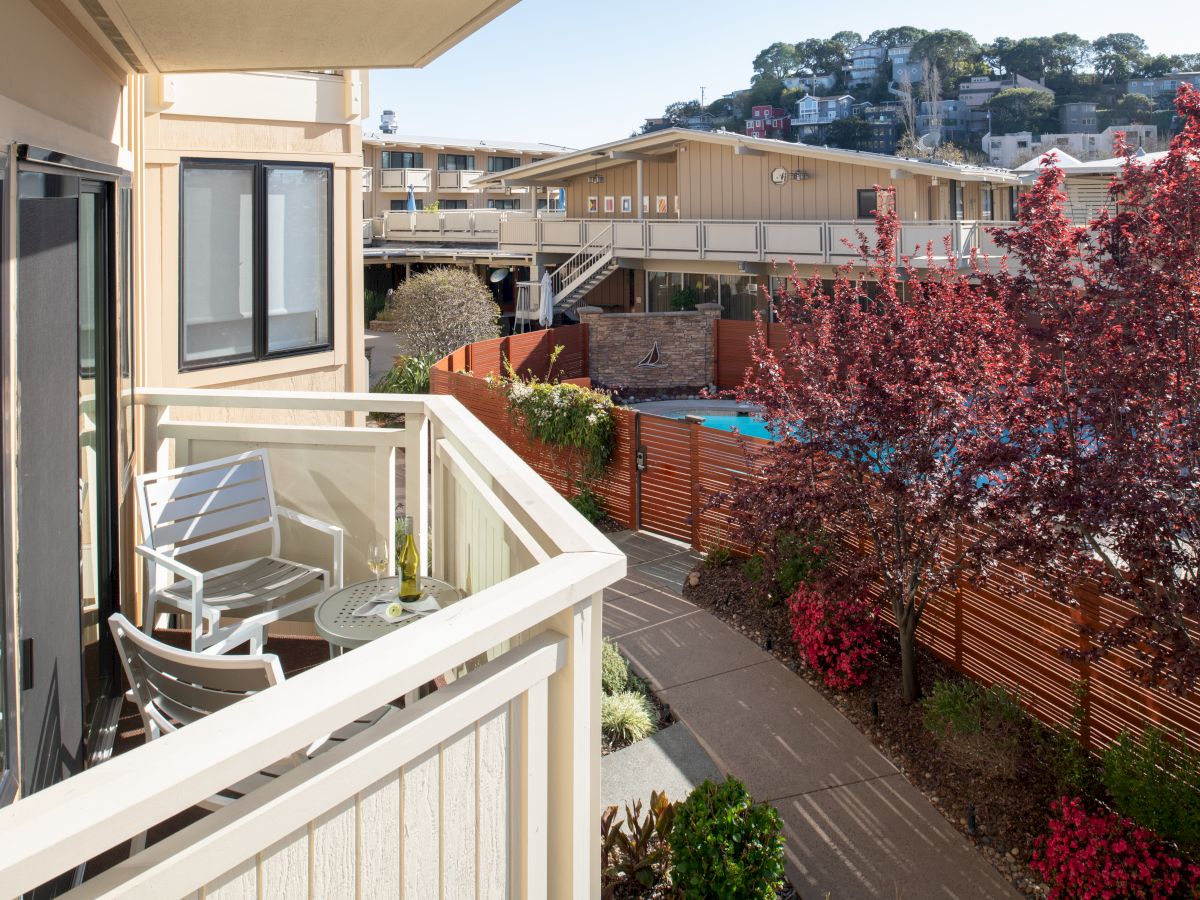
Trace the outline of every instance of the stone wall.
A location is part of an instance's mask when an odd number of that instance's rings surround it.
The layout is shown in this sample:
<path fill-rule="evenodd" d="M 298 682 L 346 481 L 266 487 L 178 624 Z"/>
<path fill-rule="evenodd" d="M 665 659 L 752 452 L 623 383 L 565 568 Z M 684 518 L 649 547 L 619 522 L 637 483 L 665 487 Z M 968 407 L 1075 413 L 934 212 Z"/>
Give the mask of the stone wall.
<path fill-rule="evenodd" d="M 714 324 L 721 316 L 720 304 L 699 304 L 695 312 L 639 313 L 604 313 L 599 307 L 583 307 L 578 310 L 580 321 L 588 325 L 589 358 L 589 377 L 598 385 L 629 390 L 683 388 L 700 389 L 714 382 Z"/>

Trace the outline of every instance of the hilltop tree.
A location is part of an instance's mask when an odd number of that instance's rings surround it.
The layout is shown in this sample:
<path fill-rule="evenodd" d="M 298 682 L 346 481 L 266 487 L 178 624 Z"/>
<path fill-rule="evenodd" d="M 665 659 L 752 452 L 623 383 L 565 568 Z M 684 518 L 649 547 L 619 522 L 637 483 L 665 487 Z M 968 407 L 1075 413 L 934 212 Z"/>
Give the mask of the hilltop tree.
<path fill-rule="evenodd" d="M 844 55 L 849 55 L 850 50 L 862 42 L 862 36 L 857 32 L 849 30 L 843 30 L 836 33 L 830 37 L 830 41 L 841 45 L 844 51 Z"/>
<path fill-rule="evenodd" d="M 1200 530 L 1200 354 L 1196 335 L 1200 316 L 1200 93 L 1184 84 L 1175 102 L 1184 126 L 1164 157 L 1146 166 L 1131 155 L 1110 189 L 1111 206 L 1085 227 L 1076 227 L 1064 212 L 1063 174 L 1050 161 L 1021 205 L 1018 226 L 994 237 L 1019 263 L 1021 269 L 996 276 L 992 288 L 1028 326 L 1044 350 L 1032 358 L 1029 400 L 1044 420 L 1024 465 L 1013 471 L 1009 497 L 1028 519 L 1013 537 L 1026 560 L 1072 562 L 1064 576 L 1087 575 L 1133 608 L 1134 613 L 1083 626 L 1096 648 L 1085 657 L 1125 648 L 1137 662 L 1135 677 L 1186 693 L 1200 677 L 1200 563 L 1195 542 Z"/>
<path fill-rule="evenodd" d="M 1005 489 L 1004 471 L 1019 463 L 1029 352 L 1001 302 L 954 262 L 918 273 L 901 260 L 904 289 L 897 271 L 898 218 L 892 189 L 882 190 L 873 243 L 864 235 L 858 248 L 867 274 L 854 276 L 849 266 L 840 268 L 830 291 L 819 277 L 789 279 L 787 290 L 774 300 L 773 332 L 786 338 L 772 350 L 761 320 L 751 343 L 752 364 L 736 398 L 759 406 L 776 437 L 762 479 L 739 487 L 734 503 L 739 513 L 750 516 L 749 539 L 766 539 L 782 530 L 807 530 L 821 522 L 829 533 L 852 533 L 865 541 L 866 556 L 845 557 L 846 566 L 865 565 L 882 586 L 882 599 L 898 625 L 902 664 L 902 696 L 910 703 L 919 697 L 915 640 L 924 613 L 940 591 L 993 556 L 995 529 L 992 519 Z"/>
<path fill-rule="evenodd" d="M 1114 104 L 1112 110 L 1113 121 L 1119 124 L 1144 123 L 1152 117 L 1154 110 L 1154 103 L 1148 96 L 1138 93 L 1125 93 Z"/>
<path fill-rule="evenodd" d="M 758 54 L 753 61 L 754 82 L 764 79 L 778 81 L 795 71 L 799 66 L 795 44 L 783 42 L 775 42 Z"/>
<path fill-rule="evenodd" d="M 1054 95 L 1047 92 L 1030 88 L 1011 88 L 999 92 L 985 105 L 991 114 L 991 129 L 993 134 L 1004 134 L 1022 131 L 1039 132 L 1052 126 L 1055 107 Z"/>
<path fill-rule="evenodd" d="M 689 117 L 699 115 L 704 111 L 698 100 L 689 100 L 687 101 L 677 101 L 670 104 L 664 109 L 664 117 L 676 122 L 681 121 Z"/>
<path fill-rule="evenodd" d="M 1097 73 L 1103 81 L 1117 82 L 1126 80 L 1138 72 L 1147 54 L 1147 45 L 1143 39 L 1133 33 L 1111 33 L 1098 38 L 1093 42 L 1094 64 Z"/>
<path fill-rule="evenodd" d="M 1139 74 L 1148 77 L 1161 77 L 1171 72 L 1183 70 L 1184 66 L 1184 61 L 1182 57 L 1177 55 L 1158 54 L 1144 57 L 1141 61 L 1139 67 Z"/>
<path fill-rule="evenodd" d="M 795 44 L 796 69 L 814 74 L 825 73 L 840 75 L 842 67 L 846 59 L 846 49 L 841 43 L 831 39 L 809 39 Z"/>
<path fill-rule="evenodd" d="M 1035 80 L 1072 73 L 1082 65 L 1091 49 L 1091 44 L 1076 35 L 1064 32 L 1049 36 L 1021 38 L 1017 41 L 1003 36 L 983 48 L 984 58 L 992 68 L 1003 74 L 1015 73 Z"/>
<path fill-rule="evenodd" d="M 851 150 L 859 150 L 870 140 L 871 132 L 868 123 L 860 117 L 847 117 L 836 120 L 829 125 L 826 140 L 827 145 L 832 147 Z"/>
<path fill-rule="evenodd" d="M 876 30 L 867 37 L 866 42 L 887 49 L 899 46 L 906 46 L 913 45 L 930 33 L 926 30 L 912 26 L 900 26 L 898 27 Z"/>
<path fill-rule="evenodd" d="M 913 47 L 912 56 L 918 59 L 924 59 L 937 66 L 944 80 L 954 80 L 972 74 L 983 58 L 980 46 L 972 36 L 960 30 L 939 29 L 920 38 Z"/>

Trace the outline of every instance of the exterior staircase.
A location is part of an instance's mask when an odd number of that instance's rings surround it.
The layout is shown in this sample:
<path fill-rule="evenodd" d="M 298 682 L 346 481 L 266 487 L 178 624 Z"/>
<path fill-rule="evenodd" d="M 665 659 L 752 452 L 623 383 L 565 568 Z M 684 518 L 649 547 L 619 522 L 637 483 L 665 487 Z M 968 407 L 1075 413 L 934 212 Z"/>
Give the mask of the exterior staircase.
<path fill-rule="evenodd" d="M 596 235 L 588 243 L 556 269 L 552 276 L 555 316 L 561 316 L 572 311 L 590 291 L 617 269 L 619 264 L 614 255 L 612 226 L 610 225 Z"/>

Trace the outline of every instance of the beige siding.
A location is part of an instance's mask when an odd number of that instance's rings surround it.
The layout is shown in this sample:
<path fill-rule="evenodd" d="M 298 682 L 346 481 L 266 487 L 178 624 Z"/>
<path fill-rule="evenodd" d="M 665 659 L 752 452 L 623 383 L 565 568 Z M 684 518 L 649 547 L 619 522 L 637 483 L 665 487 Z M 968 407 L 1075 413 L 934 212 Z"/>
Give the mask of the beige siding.
<path fill-rule="evenodd" d="M 858 189 L 879 185 L 896 187 L 897 207 L 903 220 L 928 218 L 930 177 L 900 173 L 894 178 L 890 168 L 802 158 L 776 153 L 739 156 L 729 147 L 695 141 L 681 149 L 678 156 L 682 219 L 842 220 L 856 217 Z M 769 176 L 775 168 L 806 171 L 809 177 L 776 185 Z"/>
<path fill-rule="evenodd" d="M 360 215 L 361 162 L 359 128 L 354 124 L 206 118 L 174 115 L 171 108 L 146 114 L 144 126 L 144 262 L 147 285 L 139 329 L 141 356 L 138 376 L 140 384 L 167 387 L 227 387 L 351 391 L 366 386 L 361 309 L 362 281 Z M 333 165 L 332 229 L 333 313 L 333 350 L 283 359 L 223 366 L 185 373 L 178 371 L 180 261 L 179 257 L 180 162 L 185 157 L 205 157 L 316 162 Z M 270 90 L 280 79 L 263 79 L 263 109 L 269 105 Z"/>
<path fill-rule="evenodd" d="M 570 218 L 637 219 L 640 201 L 637 196 L 637 164 L 632 162 L 597 170 L 606 179 L 600 184 L 590 184 L 586 175 L 575 176 L 566 182 L 567 214 Z M 675 197 L 680 194 L 677 163 L 672 159 L 666 162 L 644 162 L 643 195 L 649 198 L 649 211 L 646 218 L 675 218 Z M 656 199 L 659 195 L 667 197 L 667 213 L 661 216 L 656 210 Z M 593 196 L 598 200 L 598 213 L 588 214 L 587 198 Z M 621 213 L 621 199 L 628 195 L 632 200 L 631 213 Z M 606 195 L 614 199 L 614 212 L 606 214 L 604 204 Z"/>

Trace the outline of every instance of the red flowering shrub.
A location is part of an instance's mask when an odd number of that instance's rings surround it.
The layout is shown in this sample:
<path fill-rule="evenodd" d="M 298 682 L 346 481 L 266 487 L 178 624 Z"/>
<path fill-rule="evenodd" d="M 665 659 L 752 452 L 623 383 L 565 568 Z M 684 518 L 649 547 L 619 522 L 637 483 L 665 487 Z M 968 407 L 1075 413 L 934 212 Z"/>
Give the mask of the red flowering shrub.
<path fill-rule="evenodd" d="M 802 583 L 788 599 L 793 629 L 793 639 L 807 664 L 819 673 L 827 686 L 842 691 L 861 686 L 868 680 L 873 663 L 880 650 L 882 635 L 879 620 L 872 606 L 864 600 L 847 600 L 831 597 Z"/>
<path fill-rule="evenodd" d="M 1107 811 L 1089 812 L 1081 798 L 1063 798 L 1054 804 L 1048 834 L 1037 838 L 1031 866 L 1051 887 L 1050 898 L 1065 900 L 1100 900 L 1104 898 L 1137 898 L 1141 900 L 1163 900 L 1200 897 L 1200 866 L 1186 864 L 1168 850 L 1152 831 L 1136 825 L 1132 820 Z"/>

